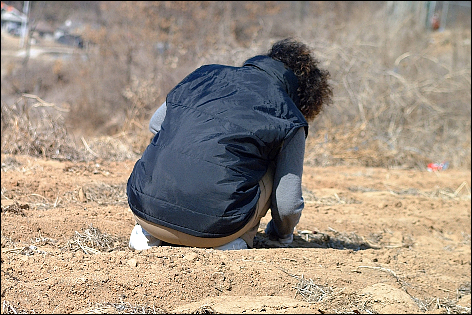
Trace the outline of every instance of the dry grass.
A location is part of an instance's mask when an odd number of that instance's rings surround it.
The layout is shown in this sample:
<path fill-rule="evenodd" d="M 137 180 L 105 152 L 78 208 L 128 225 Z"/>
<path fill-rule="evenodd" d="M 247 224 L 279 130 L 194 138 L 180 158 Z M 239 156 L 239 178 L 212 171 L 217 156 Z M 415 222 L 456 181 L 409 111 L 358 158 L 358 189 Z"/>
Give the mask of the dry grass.
<path fill-rule="evenodd" d="M 302 296 L 304 300 L 310 303 L 320 302 L 327 296 L 333 292 L 333 289 L 327 286 L 318 285 L 314 283 L 312 279 L 307 279 L 302 275 L 301 277 L 295 276 L 299 281 L 294 287 L 296 290 L 296 295 Z"/>
<path fill-rule="evenodd" d="M 29 312 L 25 310 L 17 308 L 16 308 L 9 302 L 5 300 L 2 303 L 2 314 L 25 314 L 36 313 L 33 311 L 34 312 Z"/>
<path fill-rule="evenodd" d="M 74 312 L 71 314 L 168 314 L 165 310 L 151 306 L 133 305 L 127 302 L 120 301 L 120 303 L 112 303 L 108 302 L 104 303 L 97 303 L 94 307 L 88 308 L 79 312 Z"/>
<path fill-rule="evenodd" d="M 2 100 L 1 110 L 2 130 L 2 145 L 1 149 L 3 153 L 16 154 L 24 154 L 46 158 L 75 160 L 80 159 L 80 152 L 75 148 L 64 124 L 64 115 L 67 110 L 46 102 L 34 95 L 23 94 L 14 104 L 4 104 Z"/>
<path fill-rule="evenodd" d="M 110 252 L 114 250 L 118 250 L 123 249 L 123 244 L 122 240 L 117 237 L 102 233 L 99 229 L 94 227 L 91 225 L 81 233 L 76 231 L 72 239 L 68 241 L 66 245 L 61 250 L 69 250 L 75 252 L 81 250 L 86 254 L 96 254 L 100 252 Z"/>
<path fill-rule="evenodd" d="M 113 303 L 109 302 L 103 303 L 98 303 L 93 307 L 87 308 L 78 312 L 74 312 L 70 314 L 168 314 L 165 310 L 151 306 L 133 305 L 127 302 L 120 301 L 120 303 Z M 33 309 L 29 312 L 23 309 L 17 308 L 8 301 L 4 300 L 2 304 L 2 314 L 34 314 L 36 313 Z"/>
<path fill-rule="evenodd" d="M 87 142 L 83 137 L 77 142 L 65 123 L 65 116 L 68 110 L 47 102 L 34 95 L 24 94 L 12 104 L 6 104 L 2 102 L 1 108 L 2 130 L 1 147 L 2 153 L 13 154 L 21 154 L 51 159 L 77 161 L 92 161 L 98 158 L 115 161 L 120 161 L 130 159 L 135 159 L 139 156 L 135 149 L 136 142 L 125 133 L 120 133 L 114 136 L 95 137 Z"/>
<path fill-rule="evenodd" d="M 454 30 L 440 34 L 416 33 L 411 32 L 411 16 L 397 23 L 391 32 L 381 33 L 386 27 L 369 23 L 366 28 L 342 24 L 339 37 L 305 36 L 324 66 L 330 70 L 334 87 L 335 103 L 321 114 L 310 127 L 310 134 L 307 140 L 305 164 L 318 166 L 347 165 L 412 168 L 426 170 L 427 163 L 448 160 L 451 168 L 471 169 L 471 131 L 470 108 L 471 101 L 470 30 Z M 66 125 L 69 109 L 58 106 L 31 94 L 24 94 L 11 104 L 1 103 L 1 153 L 24 154 L 51 159 L 80 161 L 137 159 L 149 143 L 150 135 L 147 129 L 148 117 L 143 113 L 144 103 L 164 99 L 164 89 L 145 81 L 134 81 L 124 92 L 129 105 L 120 131 L 111 136 L 99 136 L 86 139 L 82 136 L 76 139 Z M 362 302 L 356 295 L 346 295 L 325 285 L 316 284 L 313 280 L 287 273 L 299 281 L 294 287 L 295 295 L 309 302 L 342 298 L 344 307 L 339 313 L 372 313 L 369 302 Z M 91 254 L 118 249 L 122 241 L 91 226 L 74 235 L 63 249 Z M 317 246 L 346 249 L 373 248 L 373 244 L 354 233 L 345 233 L 332 230 L 333 236 L 326 233 L 299 233 L 299 237 Z M 208 55 L 195 62 L 209 61 L 238 64 L 250 54 L 260 53 L 262 42 L 244 49 L 224 47 L 205 50 Z M 470 308 L 457 305 L 458 297 L 470 293 L 470 283 L 457 292 L 457 299 L 432 298 L 422 301 L 415 299 L 421 310 L 457 314 L 471 313 Z M 84 200 L 105 204 L 126 202 L 123 186 L 98 185 L 82 187 Z M 98 304 L 87 310 L 88 314 L 110 313 L 129 314 L 164 314 L 164 310 L 146 306 L 107 302 Z M 463 198 L 470 199 L 470 187 L 465 184 L 456 187 L 443 187 L 431 192 L 387 187 L 392 194 L 420 194 L 432 198 L 456 199 Z M 325 205 L 357 203 L 343 196 L 334 195 L 328 198 L 307 198 L 307 202 Z M 41 208 L 57 206 L 59 199 L 53 202 L 40 195 L 29 195 L 32 205 Z M 2 304 L 2 314 L 36 313 L 34 310 L 24 310 L 5 300 Z M 22 215 L 28 204 L 15 203 L 2 207 L 2 211 Z M 31 245 L 13 249 L 20 254 L 29 255 L 38 249 Z M 19 166 L 13 161 L 2 161 L 2 172 Z M 392 275 L 403 287 L 402 280 L 393 270 L 379 269 Z M 215 313 L 212 309 L 203 307 L 197 313 Z M 53 241 L 40 236 L 36 241 L 41 244 Z M 262 240 L 257 240 L 261 248 L 269 246 Z M 75 191 L 64 197 L 75 198 Z M 2 187 L 2 199 L 11 192 L 4 192 Z M 318 23 L 332 24 L 320 18 Z M 175 75 L 166 72 L 165 78 Z M 470 245 L 470 234 L 465 239 Z M 175 72 L 187 72 L 184 68 Z M 264 45 L 271 41 L 265 38 Z"/>
<path fill-rule="evenodd" d="M 24 210 L 29 209 L 29 205 L 27 204 L 20 204 L 16 201 L 13 202 L 15 203 L 3 206 L 2 204 L 1 211 L 3 213 L 7 213 L 7 212 L 15 214 L 15 215 L 26 216 L 26 215 L 24 212 Z"/>
<path fill-rule="evenodd" d="M 412 16 L 407 16 L 391 29 L 370 21 L 367 28 L 361 28 L 352 21 L 345 27 L 356 31 L 347 33 L 345 37 L 328 38 L 333 34 L 305 34 L 306 40 L 313 48 L 323 67 L 329 69 L 334 90 L 334 103 L 323 111 L 311 125 L 306 148 L 305 164 L 318 166 L 343 165 L 397 168 L 411 168 L 425 170 L 428 163 L 448 161 L 450 168 L 471 170 L 471 134 L 470 105 L 471 99 L 470 30 L 457 28 L 435 33 L 431 33 L 413 26 Z M 47 158 L 90 161 L 100 159 L 116 160 L 138 159 L 150 141 L 151 135 L 147 128 L 149 117 L 149 104 L 155 104 L 155 109 L 165 97 L 163 88 L 144 78 L 139 80 L 135 77 L 123 93 L 129 105 L 121 122 L 113 122 L 119 126 L 112 135 L 97 134 L 88 138 L 65 126 L 65 121 L 72 121 L 77 111 L 72 107 L 64 108 L 45 101 L 35 95 L 23 94 L 14 104 L 5 104 L 2 100 L 2 153 L 28 154 Z M 249 55 L 260 53 L 276 38 L 266 38 L 244 49 L 215 45 L 207 50 L 205 57 L 197 62 L 219 62 L 227 64 L 239 64 Z M 192 71 L 178 68 L 165 70 L 178 73 Z M 113 121 L 121 119 L 119 114 L 110 113 Z M 102 130 L 103 125 L 96 125 L 96 131 Z M 95 134 L 91 128 L 87 134 Z"/>
<path fill-rule="evenodd" d="M 126 184 L 124 183 L 117 185 L 110 185 L 103 183 L 97 183 L 99 184 L 89 185 L 82 187 L 83 200 L 91 201 L 95 202 L 100 205 L 106 205 L 110 204 L 115 205 L 120 204 L 127 205 Z"/>
<path fill-rule="evenodd" d="M 305 278 L 303 274 L 299 276 L 286 271 L 287 270 L 279 269 L 288 275 L 298 280 L 297 284 L 292 287 L 295 289 L 295 296 L 301 296 L 306 302 L 313 303 L 317 303 L 326 300 L 332 301 L 341 299 L 343 307 L 333 311 L 337 314 L 369 314 L 376 313 L 372 308 L 373 300 L 362 298 L 356 294 L 344 294 L 344 288 L 334 289 L 327 285 L 321 285 L 316 283 L 310 278 Z M 435 311 L 440 311 L 440 313 L 453 314 L 470 314 L 471 308 L 458 305 L 459 298 L 464 295 L 470 294 L 470 282 L 463 285 L 459 288 L 455 299 L 444 299 L 434 298 L 426 300 L 421 300 L 411 295 L 407 290 L 408 284 L 392 270 L 387 268 L 372 266 L 360 266 L 357 268 L 365 268 L 388 273 L 399 283 L 403 291 L 405 291 L 418 306 L 422 312 Z M 318 312 L 324 314 L 323 310 L 319 309 Z"/>
<path fill-rule="evenodd" d="M 325 110 L 311 125 L 307 146 L 306 163 L 317 165 L 353 165 L 426 169 L 427 163 L 448 160 L 452 168 L 471 169 L 471 132 L 470 109 L 471 95 L 470 30 L 467 26 L 471 19 L 450 24 L 446 30 L 434 33 L 425 28 L 418 14 L 421 3 L 383 3 L 343 3 L 309 3 L 304 21 L 280 25 L 281 30 L 272 24 L 290 20 L 283 18 L 297 7 L 280 3 L 282 10 L 269 18 L 261 12 L 256 33 L 251 32 L 251 22 L 240 26 L 239 33 L 220 34 L 207 43 L 203 37 L 196 47 L 190 42 L 178 52 L 156 60 L 155 68 L 160 70 L 149 77 L 138 65 L 124 87 L 113 81 L 124 65 L 111 59 L 103 60 L 90 51 L 89 61 L 83 64 L 76 60 L 61 63 L 61 76 L 70 79 L 69 83 L 59 80 L 48 82 L 51 98 L 58 99 L 57 95 L 62 95 L 68 108 L 60 107 L 31 94 L 24 94 L 13 104 L 2 102 L 2 152 L 31 154 L 51 158 L 76 160 L 104 158 L 117 160 L 138 158 L 149 142 L 150 136 L 147 126 L 150 115 L 165 98 L 167 91 L 194 68 L 206 63 L 220 63 L 239 66 L 249 56 L 262 53 L 280 36 L 291 36 L 300 38 L 312 47 L 322 66 L 330 71 L 334 93 L 334 104 Z M 36 70 L 25 77 L 24 86 L 34 86 L 36 77 L 46 80 L 47 70 Z M 140 58 L 132 59 L 136 64 L 149 68 L 149 61 L 146 57 L 147 45 L 143 45 Z M 242 45 L 228 39 L 229 35 L 239 38 L 244 32 L 250 40 Z M 66 130 L 63 121 L 74 122 L 72 127 L 90 129 L 81 135 L 78 130 Z M 265 7 L 265 3 L 255 3 L 261 9 Z M 210 20 L 203 27 L 213 27 Z M 336 27 L 323 27 L 334 23 Z M 98 70 L 105 72 L 98 77 Z M 78 134 L 76 139 L 69 134 Z M 93 137 L 86 139 L 85 134 Z"/>

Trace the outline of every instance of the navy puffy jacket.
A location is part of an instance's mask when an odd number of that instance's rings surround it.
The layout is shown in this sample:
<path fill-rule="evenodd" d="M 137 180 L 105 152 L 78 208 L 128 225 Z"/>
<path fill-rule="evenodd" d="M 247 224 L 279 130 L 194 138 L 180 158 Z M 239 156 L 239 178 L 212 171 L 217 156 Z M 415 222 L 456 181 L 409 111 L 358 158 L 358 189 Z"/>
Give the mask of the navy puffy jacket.
<path fill-rule="evenodd" d="M 280 62 L 266 56 L 257 56 L 250 59 L 241 67 L 218 65 L 205 65 L 192 72 L 171 91 L 166 97 L 167 111 L 161 128 L 134 167 L 127 184 L 128 203 L 134 214 L 148 221 L 199 237 L 224 237 L 235 233 L 247 223 L 253 214 L 260 194 L 259 181 L 266 172 L 271 161 L 275 160 L 284 140 L 289 139 L 299 127 L 304 126 L 307 133 L 308 124 L 296 106 L 297 77 Z"/>

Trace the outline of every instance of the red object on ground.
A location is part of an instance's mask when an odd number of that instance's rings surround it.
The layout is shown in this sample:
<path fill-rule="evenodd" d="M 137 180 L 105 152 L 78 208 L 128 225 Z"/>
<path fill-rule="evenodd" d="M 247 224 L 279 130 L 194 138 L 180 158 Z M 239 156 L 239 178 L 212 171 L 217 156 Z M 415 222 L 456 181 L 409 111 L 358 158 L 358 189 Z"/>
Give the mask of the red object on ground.
<path fill-rule="evenodd" d="M 444 162 L 440 163 L 429 163 L 427 166 L 428 171 L 438 171 L 447 169 L 449 163 L 447 162 Z"/>

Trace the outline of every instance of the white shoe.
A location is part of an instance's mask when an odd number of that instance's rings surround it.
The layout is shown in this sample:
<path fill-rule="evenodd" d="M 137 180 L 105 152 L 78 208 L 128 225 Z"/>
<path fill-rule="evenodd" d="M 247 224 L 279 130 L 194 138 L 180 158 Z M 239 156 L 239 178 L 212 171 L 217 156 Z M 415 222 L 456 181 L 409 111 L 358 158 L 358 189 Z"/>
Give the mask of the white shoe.
<path fill-rule="evenodd" d="M 221 250 L 233 250 L 248 249 L 247 244 L 243 239 L 239 238 L 236 239 L 223 245 L 216 247 L 214 247 L 214 249 Z"/>
<path fill-rule="evenodd" d="M 141 250 L 148 249 L 154 246 L 160 246 L 162 243 L 162 241 L 156 238 L 150 234 L 145 230 L 138 224 L 136 224 L 132 231 L 129 242 L 129 248 L 133 250 Z"/>

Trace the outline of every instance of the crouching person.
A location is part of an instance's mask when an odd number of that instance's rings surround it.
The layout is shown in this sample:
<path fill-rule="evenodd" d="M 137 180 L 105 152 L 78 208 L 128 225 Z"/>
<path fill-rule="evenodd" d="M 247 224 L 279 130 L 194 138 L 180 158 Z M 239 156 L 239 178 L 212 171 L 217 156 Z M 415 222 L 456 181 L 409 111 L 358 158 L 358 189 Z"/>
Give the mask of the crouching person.
<path fill-rule="evenodd" d="M 128 202 L 136 221 L 129 243 L 130 248 L 140 250 L 166 243 L 195 247 L 227 250 L 252 248 L 261 218 L 271 209 L 271 219 L 265 231 L 271 239 L 285 245 L 292 243 L 294 228 L 298 224 L 304 205 L 301 188 L 306 137 L 308 133 L 308 125 L 326 104 L 331 102 L 332 91 L 328 82 L 329 72 L 318 68 L 318 62 L 312 55 L 307 45 L 292 39 L 285 39 L 274 44 L 267 54 L 251 57 L 240 67 L 211 64 L 196 69 L 170 91 L 165 101 L 152 116 L 149 128 L 155 135 L 141 157 L 136 163 L 127 183 Z"/>

